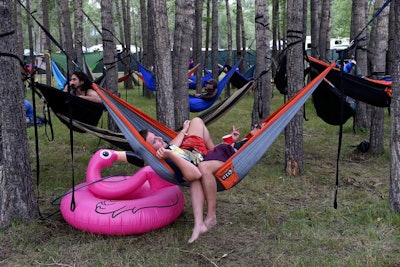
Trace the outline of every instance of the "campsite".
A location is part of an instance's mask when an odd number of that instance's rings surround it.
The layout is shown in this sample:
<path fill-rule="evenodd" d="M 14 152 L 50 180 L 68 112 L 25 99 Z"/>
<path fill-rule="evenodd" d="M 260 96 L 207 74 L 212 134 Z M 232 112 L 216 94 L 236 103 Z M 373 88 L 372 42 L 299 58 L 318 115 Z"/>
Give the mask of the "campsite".
<path fill-rule="evenodd" d="M 10 5 L 0 5 L 3 30 L 0 36 L 0 156 L 0 266 L 332 266 L 400 266 L 400 165 L 399 161 L 400 55 L 396 49 L 400 44 L 400 2 L 387 0 L 372 1 L 358 0 L 307 1 L 299 0 L 243 1 L 176 1 L 158 0 L 136 1 L 89 0 L 85 1 L 12 0 Z"/>
<path fill-rule="evenodd" d="M 400 260 L 398 249 L 400 216 L 389 210 L 387 174 L 389 170 L 388 154 L 376 157 L 358 152 L 355 146 L 368 137 L 366 132 L 353 133 L 351 120 L 344 125 L 343 151 L 340 162 L 340 178 L 337 209 L 333 209 L 333 197 L 335 181 L 335 166 L 338 141 L 338 127 L 329 125 L 316 116 L 310 99 L 305 107 L 307 119 L 304 123 L 305 157 L 306 164 L 304 176 L 288 177 L 284 174 L 283 163 L 284 144 L 282 134 L 244 180 L 231 190 L 218 193 L 218 225 L 193 244 L 188 245 L 187 240 L 190 235 L 193 219 L 190 205 L 188 188 L 182 187 L 185 197 L 185 207 L 181 216 L 172 224 L 159 230 L 139 235 L 117 236 L 96 235 L 76 230 L 65 222 L 53 200 L 65 193 L 71 186 L 70 147 L 69 135 L 64 125 L 54 118 L 55 141 L 48 141 L 44 127 L 39 128 L 40 137 L 39 144 L 41 168 L 40 175 L 40 186 L 36 189 L 42 214 L 46 219 L 26 225 L 17 223 L 0 234 L 2 266 L 185 266 L 386 266 L 396 266 Z M 86 133 L 76 133 L 74 137 L 75 169 L 75 184 L 84 181 L 87 163 L 96 150 L 109 147 L 107 143 Z M 238 105 L 222 118 L 209 126 L 215 142 L 235 125 L 243 126 L 243 133 L 249 125 L 246 117 L 254 97 L 249 93 Z M 155 114 L 155 100 L 142 97 L 139 89 L 128 90 L 128 101 L 149 114 Z M 119 163 L 104 175 L 131 174 L 137 170 L 133 165 Z M 275 109 L 283 103 L 283 96 L 274 90 L 273 104 Z M 34 150 L 33 128 L 29 128 L 30 148 Z M 35 156 L 32 152 L 31 163 L 35 165 Z M 385 135 L 390 131 L 386 122 Z"/>

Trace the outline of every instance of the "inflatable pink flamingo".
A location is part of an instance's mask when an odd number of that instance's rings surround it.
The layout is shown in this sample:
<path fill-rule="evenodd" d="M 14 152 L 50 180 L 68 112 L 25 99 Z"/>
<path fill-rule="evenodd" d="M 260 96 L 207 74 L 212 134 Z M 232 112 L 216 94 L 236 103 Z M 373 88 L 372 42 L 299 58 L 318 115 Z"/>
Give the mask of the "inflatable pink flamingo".
<path fill-rule="evenodd" d="M 179 217 L 183 210 L 184 206 L 184 197 L 182 192 L 178 186 L 167 182 L 161 178 L 148 166 L 141 169 L 132 176 L 115 176 L 107 178 L 102 178 L 101 171 L 106 167 L 111 167 L 116 160 L 122 160 L 120 154 L 112 150 L 98 150 L 91 159 L 88 165 L 86 178 L 87 182 L 77 186 L 74 191 L 75 209 L 71 209 L 72 194 L 68 193 L 62 198 L 60 209 L 65 220 L 74 227 L 81 230 L 98 234 L 121 235 L 142 233 L 161 228 L 173 222 Z"/>

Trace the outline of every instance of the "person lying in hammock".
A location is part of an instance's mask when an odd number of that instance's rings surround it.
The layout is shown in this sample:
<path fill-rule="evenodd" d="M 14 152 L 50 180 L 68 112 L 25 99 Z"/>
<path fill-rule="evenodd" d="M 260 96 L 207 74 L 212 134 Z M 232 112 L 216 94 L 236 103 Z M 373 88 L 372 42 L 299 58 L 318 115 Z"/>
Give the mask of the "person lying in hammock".
<path fill-rule="evenodd" d="M 140 133 L 145 140 L 156 150 L 156 155 L 161 159 L 169 159 L 180 169 L 185 180 L 190 183 L 190 190 L 192 206 L 194 217 L 194 226 L 192 234 L 188 242 L 191 243 L 198 239 L 200 235 L 208 231 L 216 225 L 216 201 L 217 185 L 215 179 L 214 174 L 223 164 L 229 157 L 235 153 L 234 144 L 239 138 L 239 128 L 233 127 L 232 138 L 234 142 L 230 144 L 224 143 L 215 146 L 211 138 L 208 130 L 203 121 L 199 117 L 194 119 L 185 121 L 181 132 L 167 144 L 162 138 L 147 130 L 142 130 Z M 207 201 L 207 214 L 205 220 L 203 218 L 204 201 Z M 259 127 L 254 127 L 251 133 L 253 134 L 261 128 Z M 241 146 L 248 140 L 246 138 L 241 141 Z"/>
<path fill-rule="evenodd" d="M 194 94 L 194 96 L 202 99 L 209 100 L 213 99 L 216 96 L 217 92 L 218 83 L 215 79 L 211 79 L 206 82 L 205 91 L 201 93 L 198 93 Z"/>
<path fill-rule="evenodd" d="M 68 92 L 68 91 L 72 94 L 90 101 L 98 103 L 102 103 L 102 101 L 100 97 L 95 90 L 92 89 L 92 83 L 85 73 L 84 73 L 80 71 L 75 71 L 71 76 L 71 78 L 68 85 L 67 83 L 64 88 L 64 92 Z"/>

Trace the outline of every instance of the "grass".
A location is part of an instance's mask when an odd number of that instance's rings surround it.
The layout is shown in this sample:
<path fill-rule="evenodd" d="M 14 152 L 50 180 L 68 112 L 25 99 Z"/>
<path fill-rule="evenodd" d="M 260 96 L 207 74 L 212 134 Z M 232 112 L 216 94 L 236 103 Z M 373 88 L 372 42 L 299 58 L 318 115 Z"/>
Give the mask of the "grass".
<path fill-rule="evenodd" d="M 354 147 L 363 140 L 368 139 L 368 131 L 352 133 L 352 125 L 349 121 L 344 127 L 343 141 L 339 172 L 340 185 L 338 193 L 338 209 L 334 209 L 333 205 L 338 137 L 338 127 L 328 125 L 316 116 L 310 100 L 306 105 L 307 118 L 304 122 L 304 175 L 296 177 L 287 177 L 284 172 L 284 139 L 281 135 L 243 181 L 233 189 L 218 194 L 218 224 L 212 231 L 202 236 L 193 244 L 187 244 L 193 224 L 193 219 L 188 188 L 182 188 L 186 198 L 184 213 L 172 224 L 159 230 L 139 235 L 123 236 L 102 236 L 78 231 L 67 224 L 52 201 L 67 191 L 71 186 L 70 144 L 68 130 L 53 116 L 55 135 L 54 141 L 48 141 L 43 127 L 39 129 L 40 173 L 40 185 L 36 190 L 42 215 L 49 217 L 27 224 L 16 223 L 11 227 L 0 232 L 0 266 L 7 266 L 400 266 L 400 216 L 389 209 L 389 127 L 385 130 L 386 154 L 379 156 L 358 153 Z M 243 134 L 249 130 L 251 110 L 253 99 L 251 93 L 230 112 L 208 128 L 218 143 L 219 137 L 230 131 L 232 125 L 241 127 Z M 86 167 L 90 158 L 97 149 L 110 146 L 89 135 L 76 133 L 74 137 L 75 177 L 76 183 L 84 181 Z M 128 92 L 128 101 L 139 107 L 149 114 L 155 114 L 155 100 L 143 98 L 136 88 Z M 132 173 L 137 169 L 126 164 L 117 164 L 108 173 Z M 33 170 L 36 166 L 33 129 L 29 128 Z M 283 97 L 276 93 L 273 99 L 274 108 L 282 104 Z"/>

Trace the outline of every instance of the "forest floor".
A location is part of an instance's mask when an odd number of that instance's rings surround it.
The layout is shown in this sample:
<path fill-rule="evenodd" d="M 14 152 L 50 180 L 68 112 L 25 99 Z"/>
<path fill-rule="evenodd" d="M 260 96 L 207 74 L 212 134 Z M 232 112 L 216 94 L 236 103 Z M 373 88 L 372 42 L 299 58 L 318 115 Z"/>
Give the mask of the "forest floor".
<path fill-rule="evenodd" d="M 338 208 L 333 207 L 339 132 L 339 128 L 325 123 L 316 116 L 311 99 L 305 106 L 305 119 L 303 123 L 304 171 L 302 175 L 294 177 L 285 176 L 284 167 L 285 150 L 283 132 L 242 182 L 230 190 L 218 193 L 218 223 L 211 231 L 203 235 L 193 244 L 187 244 L 193 225 L 193 218 L 188 187 L 181 187 L 185 197 L 184 211 L 175 222 L 158 230 L 138 235 L 118 236 L 97 235 L 80 231 L 69 225 L 59 212 L 59 198 L 71 188 L 73 176 L 76 184 L 84 181 L 87 164 L 94 152 L 109 145 L 88 134 L 74 133 L 74 168 L 70 167 L 71 155 L 69 131 L 53 116 L 55 140 L 49 141 L 44 127 L 39 128 L 40 180 L 36 182 L 36 167 L 35 140 L 33 128 L 28 129 L 35 190 L 42 218 L 29 224 L 17 223 L 0 232 L 0 266 L 7 266 L 324 266 L 400 266 L 400 215 L 390 210 L 389 199 L 390 134 L 389 115 L 385 115 L 385 153 L 379 157 L 357 151 L 356 146 L 362 141 L 368 139 L 369 131 L 354 130 L 351 119 L 343 127 L 343 141 L 338 170 L 339 184 L 337 199 Z M 243 135 L 249 131 L 253 100 L 253 96 L 250 92 L 241 103 L 209 127 L 216 143 L 220 141 L 220 136 L 230 132 L 232 125 L 240 127 Z M 122 97 L 149 114 L 155 114 L 155 100 L 142 97 L 139 89 L 121 92 Z M 108 172 L 116 174 L 132 174 L 138 169 L 129 164 L 117 164 Z M 274 90 L 272 111 L 283 103 L 283 96 Z"/>

